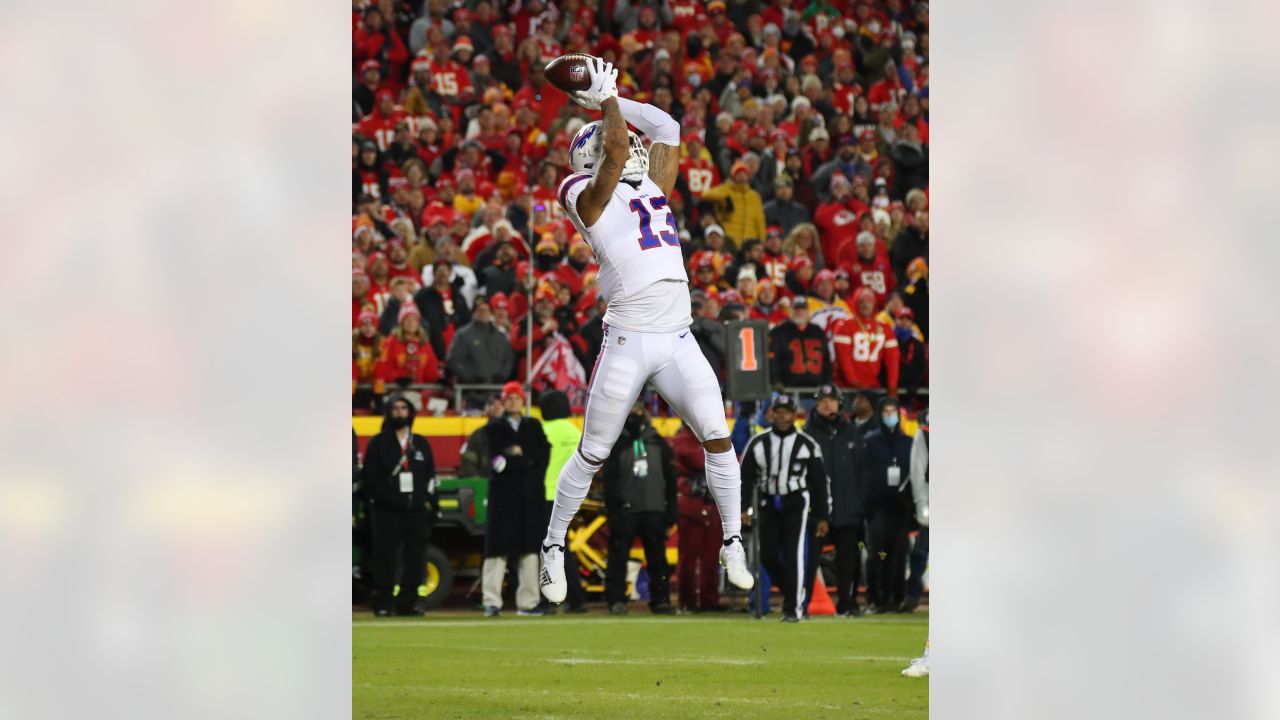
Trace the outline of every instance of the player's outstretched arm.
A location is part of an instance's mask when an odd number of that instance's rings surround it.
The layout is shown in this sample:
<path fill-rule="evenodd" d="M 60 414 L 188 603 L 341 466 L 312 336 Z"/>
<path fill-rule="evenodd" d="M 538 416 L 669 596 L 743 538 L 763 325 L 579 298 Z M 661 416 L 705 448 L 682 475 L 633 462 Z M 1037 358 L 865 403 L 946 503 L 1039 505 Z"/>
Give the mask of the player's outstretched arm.
<path fill-rule="evenodd" d="M 621 177 L 622 171 L 629 154 L 629 142 L 626 124 L 619 110 L 617 97 L 605 98 L 601 105 L 604 115 L 604 155 L 599 168 L 577 199 L 576 208 L 579 217 L 588 229 L 597 221 L 610 200 Z"/>
<path fill-rule="evenodd" d="M 649 177 L 668 195 L 674 187 L 678 172 L 680 137 L 680 125 L 670 115 L 654 105 L 636 102 L 625 98 L 619 98 L 618 102 L 623 118 L 652 140 L 649 152 Z"/>

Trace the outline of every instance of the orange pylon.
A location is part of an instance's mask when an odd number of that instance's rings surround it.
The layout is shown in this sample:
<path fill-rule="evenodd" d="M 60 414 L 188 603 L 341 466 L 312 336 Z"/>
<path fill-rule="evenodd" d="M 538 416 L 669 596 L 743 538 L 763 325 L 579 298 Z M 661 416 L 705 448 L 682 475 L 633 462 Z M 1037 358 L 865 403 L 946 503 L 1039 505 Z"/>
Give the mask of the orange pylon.
<path fill-rule="evenodd" d="M 831 616 L 836 614 L 836 609 L 831 600 L 822 578 L 822 574 L 820 571 L 816 573 L 814 595 L 809 604 L 808 611 L 811 616 L 827 615 Z"/>

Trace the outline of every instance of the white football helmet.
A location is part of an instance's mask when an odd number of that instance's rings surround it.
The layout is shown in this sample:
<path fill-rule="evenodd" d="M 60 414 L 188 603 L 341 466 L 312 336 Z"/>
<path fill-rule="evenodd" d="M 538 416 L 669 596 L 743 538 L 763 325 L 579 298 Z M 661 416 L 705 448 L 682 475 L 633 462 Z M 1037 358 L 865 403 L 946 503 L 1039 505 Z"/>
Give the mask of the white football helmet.
<path fill-rule="evenodd" d="M 569 158 L 572 169 L 576 172 L 594 174 L 604 153 L 603 143 L 604 123 L 601 119 L 584 125 L 577 133 L 572 140 L 569 153 Z M 629 131 L 629 156 L 623 168 L 622 179 L 637 182 L 644 178 L 648 170 L 648 162 L 647 153 L 639 136 L 635 132 Z"/>

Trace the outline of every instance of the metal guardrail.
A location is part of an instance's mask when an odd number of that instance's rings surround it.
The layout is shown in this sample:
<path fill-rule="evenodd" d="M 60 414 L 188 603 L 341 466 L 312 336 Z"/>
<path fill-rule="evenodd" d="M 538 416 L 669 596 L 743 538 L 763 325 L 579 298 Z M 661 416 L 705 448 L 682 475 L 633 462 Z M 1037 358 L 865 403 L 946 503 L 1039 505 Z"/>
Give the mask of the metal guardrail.
<path fill-rule="evenodd" d="M 503 385 L 499 384 L 457 384 L 453 385 L 433 384 L 411 384 L 407 386 L 392 386 L 387 388 L 387 392 L 393 392 L 397 390 L 432 391 L 432 392 L 449 391 L 453 392 L 453 399 L 452 408 L 456 410 L 463 408 L 463 397 L 465 393 L 487 391 L 491 393 L 501 392 Z M 818 391 L 818 387 L 783 387 L 785 392 L 803 397 L 811 397 Z M 374 386 L 370 384 L 357 384 L 356 388 L 362 390 L 372 390 Z M 928 388 L 921 388 L 915 393 L 928 398 L 929 392 Z M 527 396 L 531 393 L 530 385 L 524 384 Z M 884 388 L 872 388 L 878 392 L 884 392 Z M 845 392 L 849 392 L 849 388 L 841 388 Z"/>

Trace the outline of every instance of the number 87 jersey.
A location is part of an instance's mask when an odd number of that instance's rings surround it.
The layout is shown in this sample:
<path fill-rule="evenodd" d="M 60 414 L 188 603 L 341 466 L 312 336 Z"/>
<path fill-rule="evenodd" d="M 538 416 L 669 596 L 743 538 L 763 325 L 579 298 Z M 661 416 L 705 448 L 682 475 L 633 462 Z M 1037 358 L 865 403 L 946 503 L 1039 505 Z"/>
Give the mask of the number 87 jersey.
<path fill-rule="evenodd" d="M 675 218 L 661 189 L 646 175 L 638 184 L 620 180 L 602 213 L 591 228 L 585 227 L 576 210 L 577 198 L 593 177 L 590 173 L 574 173 L 561 182 L 557 196 L 568 217 L 591 248 L 599 265 L 598 285 L 608 304 L 605 322 L 611 326 L 634 331 L 657 332 L 682 330 L 691 324 L 687 275 L 679 242 Z"/>

